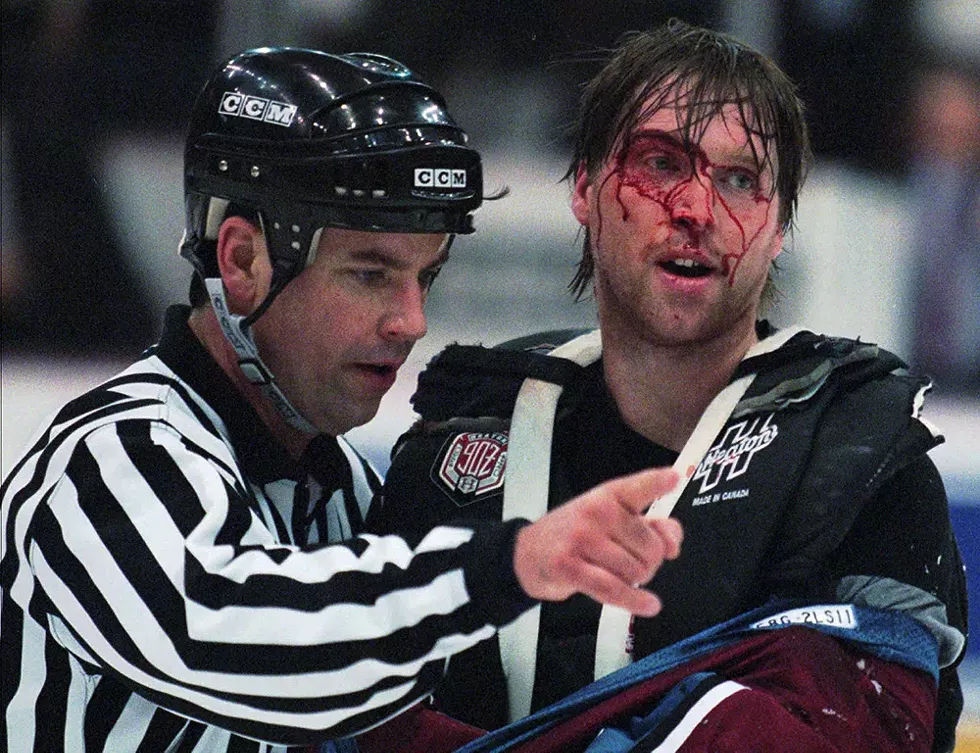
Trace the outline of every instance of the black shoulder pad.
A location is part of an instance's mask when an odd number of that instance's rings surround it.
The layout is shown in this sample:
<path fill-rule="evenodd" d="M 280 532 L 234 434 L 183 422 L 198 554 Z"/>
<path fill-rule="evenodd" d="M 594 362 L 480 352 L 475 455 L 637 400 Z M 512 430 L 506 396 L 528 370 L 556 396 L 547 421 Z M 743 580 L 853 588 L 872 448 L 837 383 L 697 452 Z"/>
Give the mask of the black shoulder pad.
<path fill-rule="evenodd" d="M 415 544 L 432 528 L 458 518 L 477 518 L 500 520 L 502 509 L 503 484 L 508 442 L 508 422 L 495 418 L 474 419 L 470 418 L 430 424 L 418 423 L 401 437 L 396 445 L 382 492 L 373 504 L 367 525 L 370 532 L 380 534 L 397 533 Z"/>
<path fill-rule="evenodd" d="M 582 373 L 582 367 L 566 359 L 554 358 L 534 350 L 514 349 L 513 344 L 521 341 L 512 341 L 506 345 L 491 349 L 481 346 L 450 345 L 431 360 L 426 369 L 419 375 L 418 388 L 412 399 L 413 408 L 427 421 L 443 421 L 453 417 L 509 416 L 523 380 L 529 377 L 564 385 L 572 383 Z M 536 336 L 521 339 L 533 348 L 540 348 L 542 341 Z M 536 338 L 540 345 L 530 345 Z"/>
<path fill-rule="evenodd" d="M 735 414 L 740 415 L 761 410 L 777 410 L 790 404 L 806 401 L 823 387 L 832 376 L 838 386 L 853 387 L 905 368 L 906 364 L 897 356 L 872 344 L 846 338 L 821 336 L 810 332 L 802 332 L 791 338 L 782 348 L 744 360 L 733 375 L 733 380 L 746 374 L 756 372 L 757 376 L 749 391 L 740 403 Z"/>
<path fill-rule="evenodd" d="M 795 501 L 784 517 L 783 530 L 793 532 L 794 536 L 775 543 L 774 561 L 780 562 L 780 578 L 797 579 L 840 545 L 866 501 L 879 491 L 896 473 L 943 441 L 915 418 L 915 407 L 921 388 L 920 379 L 904 375 L 890 375 L 840 389 L 830 398 L 808 452 L 806 481 L 797 488 Z"/>

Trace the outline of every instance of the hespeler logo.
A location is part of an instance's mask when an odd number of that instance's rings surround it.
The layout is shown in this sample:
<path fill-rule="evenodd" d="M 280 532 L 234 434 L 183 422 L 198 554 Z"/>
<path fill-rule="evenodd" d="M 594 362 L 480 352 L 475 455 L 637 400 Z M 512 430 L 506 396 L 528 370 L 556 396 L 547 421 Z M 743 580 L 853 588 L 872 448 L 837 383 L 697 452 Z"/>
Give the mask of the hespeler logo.
<path fill-rule="evenodd" d="M 770 414 L 764 418 L 758 416 L 728 426 L 721 438 L 705 455 L 692 477 L 692 481 L 701 480 L 701 494 L 714 488 L 723 481 L 730 481 L 744 474 L 747 470 L 754 455 L 769 446 L 778 437 L 778 427 L 773 420 L 775 414 Z"/>
<path fill-rule="evenodd" d="M 292 105 L 282 102 L 241 94 L 237 92 L 225 92 L 219 105 L 219 113 L 226 115 L 241 117 L 287 127 L 292 123 L 297 109 L 296 105 Z"/>

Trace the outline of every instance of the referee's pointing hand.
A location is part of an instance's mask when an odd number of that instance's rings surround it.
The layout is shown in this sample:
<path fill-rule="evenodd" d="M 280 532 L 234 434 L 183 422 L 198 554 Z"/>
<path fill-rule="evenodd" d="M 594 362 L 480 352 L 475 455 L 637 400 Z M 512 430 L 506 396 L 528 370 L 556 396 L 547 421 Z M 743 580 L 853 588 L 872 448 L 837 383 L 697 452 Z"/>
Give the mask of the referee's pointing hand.
<path fill-rule="evenodd" d="M 647 519 L 643 514 L 654 500 L 669 491 L 679 480 L 675 471 L 661 467 L 614 479 L 599 485 L 553 510 L 518 533 L 515 548 L 515 571 L 520 585 L 530 597 L 547 601 L 560 601 L 580 592 L 602 603 L 618 606 L 638 615 L 648 617 L 656 615 L 662 607 L 658 597 L 643 587 L 659 569 L 664 560 L 678 557 L 683 536 L 679 522 L 671 518 Z"/>

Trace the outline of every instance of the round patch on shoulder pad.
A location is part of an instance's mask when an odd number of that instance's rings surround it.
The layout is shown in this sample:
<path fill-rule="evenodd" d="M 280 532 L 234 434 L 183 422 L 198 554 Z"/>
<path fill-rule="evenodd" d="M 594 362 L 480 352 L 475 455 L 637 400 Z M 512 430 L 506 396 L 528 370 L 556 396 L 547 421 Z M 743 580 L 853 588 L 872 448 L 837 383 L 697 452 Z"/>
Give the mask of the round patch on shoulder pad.
<path fill-rule="evenodd" d="M 500 432 L 469 432 L 455 435 L 449 438 L 438 454 L 431 473 L 433 481 L 461 508 L 483 498 L 502 491 L 506 461 L 508 434 Z"/>

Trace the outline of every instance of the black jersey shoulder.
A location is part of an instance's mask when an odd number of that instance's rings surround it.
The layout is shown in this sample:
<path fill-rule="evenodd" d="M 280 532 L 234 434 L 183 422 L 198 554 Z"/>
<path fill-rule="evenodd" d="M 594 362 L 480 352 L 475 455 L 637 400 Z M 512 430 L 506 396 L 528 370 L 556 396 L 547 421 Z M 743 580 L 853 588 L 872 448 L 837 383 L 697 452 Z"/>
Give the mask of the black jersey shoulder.
<path fill-rule="evenodd" d="M 452 344 L 433 358 L 419 377 L 418 388 L 412 399 L 413 406 L 423 421 L 444 421 L 454 417 L 509 417 L 513 405 L 523 380 L 529 377 L 564 385 L 572 384 L 580 375 L 583 368 L 565 359 L 553 358 L 547 355 L 560 345 L 589 330 L 566 329 L 540 333 L 507 341 L 494 347 Z"/>

